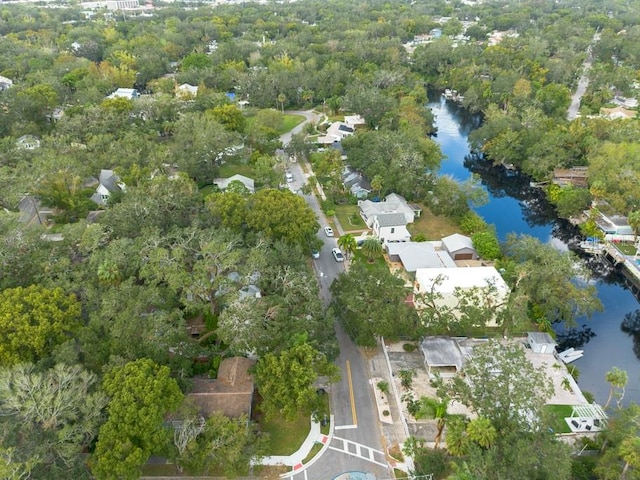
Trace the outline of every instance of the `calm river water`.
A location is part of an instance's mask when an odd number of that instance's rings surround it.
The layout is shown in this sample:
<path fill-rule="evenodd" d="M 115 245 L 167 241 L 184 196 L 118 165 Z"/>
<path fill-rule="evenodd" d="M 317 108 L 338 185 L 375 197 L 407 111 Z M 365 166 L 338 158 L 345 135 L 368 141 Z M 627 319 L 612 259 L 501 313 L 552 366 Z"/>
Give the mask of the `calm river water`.
<path fill-rule="evenodd" d="M 438 134 L 434 139 L 439 145 L 446 158 L 442 163 L 440 173 L 450 175 L 460 180 L 465 180 L 474 172 L 479 174 L 489 195 L 489 203 L 475 210 L 488 222 L 495 225 L 499 238 L 503 241 L 509 233 L 528 234 L 565 251 L 577 232 L 567 223 L 556 218 L 553 210 L 544 199 L 539 190 L 531 187 L 528 178 L 517 175 L 508 176 L 503 169 L 493 168 L 478 160 L 473 160 L 467 139 L 470 132 L 480 125 L 480 117 L 470 116 L 453 104 L 442 99 L 427 104 L 433 111 Z M 609 387 L 605 380 L 605 373 L 614 366 L 627 371 L 629 378 L 624 403 L 635 402 L 640 404 L 640 328 L 636 328 L 634 336 L 622 331 L 621 325 L 625 315 L 636 311 L 640 306 L 637 299 L 623 284 L 620 275 L 603 273 L 602 269 L 594 265 L 595 284 L 605 311 L 593 315 L 591 319 L 578 318 L 578 329 L 568 332 L 558 330 L 561 348 L 573 346 L 584 350 L 584 356 L 574 363 L 581 372 L 578 382 L 583 390 L 593 393 L 597 401 L 602 404 L 607 400 Z"/>

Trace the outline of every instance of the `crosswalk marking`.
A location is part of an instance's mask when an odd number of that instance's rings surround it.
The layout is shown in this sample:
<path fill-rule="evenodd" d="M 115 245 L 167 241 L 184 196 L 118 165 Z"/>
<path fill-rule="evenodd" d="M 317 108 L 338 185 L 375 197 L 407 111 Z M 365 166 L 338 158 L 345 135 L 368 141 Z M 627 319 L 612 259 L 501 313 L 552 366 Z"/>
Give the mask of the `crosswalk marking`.
<path fill-rule="evenodd" d="M 378 453 L 382 458 L 386 458 L 384 452 L 372 448 L 362 444 L 338 437 L 333 436 L 333 441 L 342 442 L 342 448 L 331 445 L 328 447 L 335 451 L 339 452 L 365 460 L 380 466 L 387 467 L 387 463 L 378 462 L 375 458 L 375 453 Z M 355 453 L 348 447 L 351 445 L 355 446 Z"/>

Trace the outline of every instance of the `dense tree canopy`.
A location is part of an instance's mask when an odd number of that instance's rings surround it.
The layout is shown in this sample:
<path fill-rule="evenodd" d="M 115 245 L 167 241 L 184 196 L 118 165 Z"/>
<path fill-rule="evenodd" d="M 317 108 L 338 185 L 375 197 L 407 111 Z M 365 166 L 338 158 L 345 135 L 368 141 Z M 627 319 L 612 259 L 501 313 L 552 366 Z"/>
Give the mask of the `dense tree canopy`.
<path fill-rule="evenodd" d="M 165 414 L 177 408 L 182 400 L 183 396 L 175 380 L 170 377 L 168 368 L 156 364 L 150 360 L 140 359 L 112 369 L 106 373 L 103 382 L 103 389 L 110 398 L 107 410 L 108 419 L 100 428 L 99 439 L 96 445 L 95 464 L 92 470 L 98 479 L 107 479 L 138 478 L 140 468 L 153 452 L 160 452 L 167 446 L 170 439 L 170 432 L 163 424 Z"/>
<path fill-rule="evenodd" d="M 2 339 L 0 343 L 0 363 L 4 365 L 10 365 L 20 362 L 31 362 L 39 360 L 51 354 L 54 347 L 68 339 L 68 335 L 79 329 L 80 325 L 80 311 L 81 307 L 74 295 L 68 295 L 60 288 L 50 289 L 34 285 L 25 288 L 19 287 L 0 291 L 0 326 Z"/>

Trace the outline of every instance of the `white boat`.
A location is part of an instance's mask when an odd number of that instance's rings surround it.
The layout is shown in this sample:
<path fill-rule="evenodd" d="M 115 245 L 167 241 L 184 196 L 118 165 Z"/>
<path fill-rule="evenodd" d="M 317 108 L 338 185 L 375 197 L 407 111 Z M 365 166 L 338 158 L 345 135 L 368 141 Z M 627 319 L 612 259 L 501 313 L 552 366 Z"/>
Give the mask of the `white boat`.
<path fill-rule="evenodd" d="M 558 353 L 558 357 L 566 364 L 570 363 L 582 357 L 583 355 L 583 350 L 577 350 L 572 347 L 562 352 Z"/>

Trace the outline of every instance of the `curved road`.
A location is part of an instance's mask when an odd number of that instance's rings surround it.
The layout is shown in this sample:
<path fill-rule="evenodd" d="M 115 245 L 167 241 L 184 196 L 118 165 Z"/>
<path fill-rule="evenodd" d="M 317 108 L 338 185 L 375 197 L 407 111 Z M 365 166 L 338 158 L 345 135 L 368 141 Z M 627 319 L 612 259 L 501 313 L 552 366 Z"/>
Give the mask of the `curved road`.
<path fill-rule="evenodd" d="M 369 373 L 367 360 L 338 324 L 336 324 L 336 333 L 341 353 L 335 362 L 341 370 L 341 381 L 331 386 L 331 406 L 335 426 L 334 435 L 328 449 L 309 467 L 290 476 L 293 480 L 330 480 L 342 473 L 350 471 L 360 471 L 372 474 L 378 479 L 394 478 L 392 472 L 386 461 L 377 411 L 372 388 L 369 383 Z M 331 254 L 331 249 L 337 247 L 337 237 L 326 237 L 323 229 L 328 224 L 315 195 L 302 195 L 316 214 L 320 225 L 318 235 L 324 242 L 318 259 L 313 260 L 320 287 L 320 294 L 325 305 L 329 304 L 331 297 L 329 287 L 335 278 L 345 270 L 345 264 L 335 262 Z M 305 117 L 305 121 L 280 137 L 283 147 L 289 143 L 293 134 L 300 132 L 306 123 L 319 121 L 321 117 L 310 111 L 290 111 L 289 114 L 297 114 Z M 300 191 L 301 187 L 307 183 L 308 174 L 304 172 L 300 163 L 289 163 L 288 169 L 293 174 L 294 180 L 289 185 L 292 191 Z"/>

